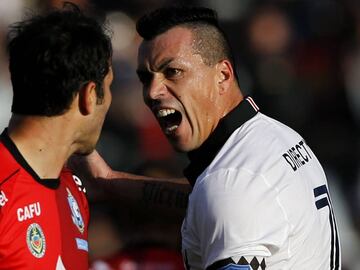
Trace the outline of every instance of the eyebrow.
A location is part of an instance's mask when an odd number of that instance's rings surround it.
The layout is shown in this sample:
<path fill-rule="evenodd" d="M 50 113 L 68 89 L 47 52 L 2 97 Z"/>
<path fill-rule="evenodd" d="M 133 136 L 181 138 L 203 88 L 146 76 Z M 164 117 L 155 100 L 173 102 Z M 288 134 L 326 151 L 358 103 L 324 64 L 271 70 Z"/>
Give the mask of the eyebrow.
<path fill-rule="evenodd" d="M 175 59 L 172 58 L 165 58 L 159 65 L 158 67 L 155 67 L 156 72 L 157 71 L 161 71 Z"/>
<path fill-rule="evenodd" d="M 155 67 L 153 71 L 156 72 L 162 71 L 165 67 L 169 65 L 174 59 L 175 58 L 166 58 L 156 67 Z M 143 67 L 139 67 L 136 71 L 138 74 L 141 73 L 147 72 L 147 69 Z"/>

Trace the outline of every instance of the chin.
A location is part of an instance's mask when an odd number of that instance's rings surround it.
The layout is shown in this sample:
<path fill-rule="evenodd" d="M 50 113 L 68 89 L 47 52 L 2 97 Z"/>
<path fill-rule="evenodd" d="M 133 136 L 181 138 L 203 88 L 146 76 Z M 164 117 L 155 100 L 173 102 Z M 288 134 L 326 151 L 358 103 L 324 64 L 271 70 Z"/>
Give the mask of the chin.
<path fill-rule="evenodd" d="M 174 142 L 170 142 L 172 146 L 176 152 L 185 153 L 189 152 L 195 149 L 193 148 L 195 147 L 188 146 L 190 145 L 185 145 Z"/>
<path fill-rule="evenodd" d="M 186 150 L 182 148 L 177 146 L 173 146 L 173 148 L 176 152 L 181 153 L 186 153 L 189 151 L 186 151 Z"/>
<path fill-rule="evenodd" d="M 81 148 L 76 151 L 75 153 L 79 155 L 84 155 L 84 156 L 89 154 L 93 152 L 95 150 L 95 146 L 85 146 Z"/>

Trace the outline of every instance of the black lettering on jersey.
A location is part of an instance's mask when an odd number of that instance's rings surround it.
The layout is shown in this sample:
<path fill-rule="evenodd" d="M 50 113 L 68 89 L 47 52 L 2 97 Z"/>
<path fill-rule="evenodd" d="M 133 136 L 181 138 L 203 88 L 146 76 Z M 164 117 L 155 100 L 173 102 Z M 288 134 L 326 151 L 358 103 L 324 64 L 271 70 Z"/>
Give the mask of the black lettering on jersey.
<path fill-rule="evenodd" d="M 282 155 L 287 163 L 288 163 L 293 170 L 294 171 L 307 164 L 312 158 L 305 146 L 307 144 L 302 139 L 299 143 L 287 150 L 287 152 Z"/>

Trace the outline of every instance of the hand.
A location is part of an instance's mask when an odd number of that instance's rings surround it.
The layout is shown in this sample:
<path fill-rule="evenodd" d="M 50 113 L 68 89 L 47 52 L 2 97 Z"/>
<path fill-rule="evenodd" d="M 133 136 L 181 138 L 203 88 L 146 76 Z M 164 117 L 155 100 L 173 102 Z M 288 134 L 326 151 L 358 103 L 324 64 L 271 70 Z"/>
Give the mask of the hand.
<path fill-rule="evenodd" d="M 68 161 L 68 166 L 75 174 L 87 179 L 109 179 L 112 172 L 112 170 L 103 159 L 95 149 L 92 153 L 86 156 L 75 155 L 75 154 L 70 157 Z"/>

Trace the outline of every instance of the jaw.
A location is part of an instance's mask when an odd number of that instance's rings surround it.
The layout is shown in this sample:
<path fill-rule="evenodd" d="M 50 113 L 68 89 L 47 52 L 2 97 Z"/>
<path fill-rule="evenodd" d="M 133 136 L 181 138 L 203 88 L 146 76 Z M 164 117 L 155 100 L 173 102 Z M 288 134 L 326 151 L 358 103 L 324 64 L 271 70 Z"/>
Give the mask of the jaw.
<path fill-rule="evenodd" d="M 160 108 L 162 109 L 153 110 L 159 124 L 163 132 L 166 136 L 172 136 L 176 134 L 177 130 L 181 125 L 182 123 L 183 117 L 181 112 L 173 108 Z"/>
<path fill-rule="evenodd" d="M 195 137 L 192 126 L 191 125 L 185 116 L 177 129 L 173 133 L 169 134 L 164 133 L 167 138 L 172 146 L 173 146 L 174 150 L 178 152 L 188 152 L 195 149 L 196 148 L 195 141 Z"/>
<path fill-rule="evenodd" d="M 175 151 L 180 152 L 187 152 L 191 150 L 193 131 L 192 127 L 185 113 L 175 109 L 171 108 L 163 108 L 156 110 L 152 110 L 164 134 L 167 138 L 169 142 L 173 147 Z"/>

